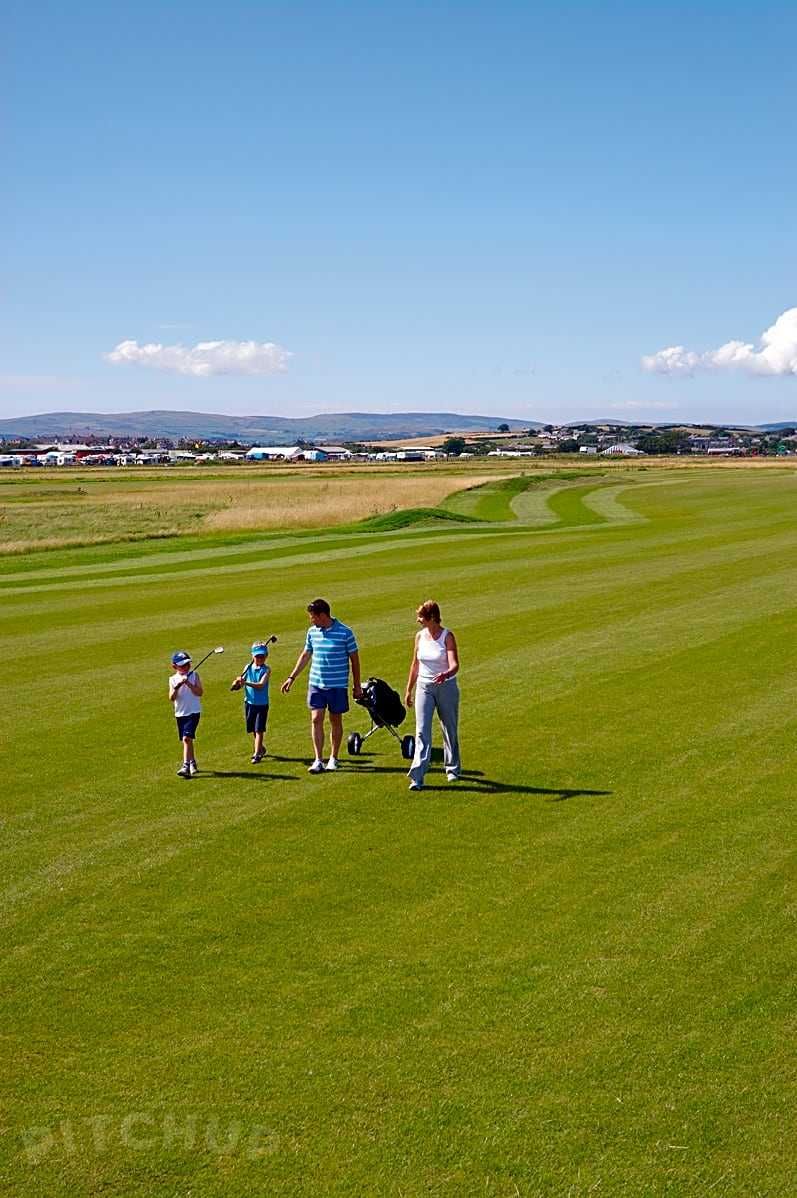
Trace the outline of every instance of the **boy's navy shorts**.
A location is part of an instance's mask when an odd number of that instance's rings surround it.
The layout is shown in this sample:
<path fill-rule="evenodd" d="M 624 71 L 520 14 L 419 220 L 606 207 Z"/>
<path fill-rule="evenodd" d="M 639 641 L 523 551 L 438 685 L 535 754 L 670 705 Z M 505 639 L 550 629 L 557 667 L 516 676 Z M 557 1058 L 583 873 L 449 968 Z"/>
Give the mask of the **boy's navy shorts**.
<path fill-rule="evenodd" d="M 265 733 L 269 710 L 269 704 L 252 704 L 246 701 L 245 708 L 246 729 L 248 733 Z"/>
<path fill-rule="evenodd" d="M 181 741 L 185 737 L 195 738 L 196 734 L 196 730 L 200 719 L 200 713 L 197 713 L 189 715 L 176 717 L 178 737 Z"/>
<path fill-rule="evenodd" d="M 349 710 L 348 691 L 346 687 L 321 688 L 311 686 L 308 691 L 308 707 L 312 710 L 322 710 L 327 709 L 334 714 L 343 714 Z"/>

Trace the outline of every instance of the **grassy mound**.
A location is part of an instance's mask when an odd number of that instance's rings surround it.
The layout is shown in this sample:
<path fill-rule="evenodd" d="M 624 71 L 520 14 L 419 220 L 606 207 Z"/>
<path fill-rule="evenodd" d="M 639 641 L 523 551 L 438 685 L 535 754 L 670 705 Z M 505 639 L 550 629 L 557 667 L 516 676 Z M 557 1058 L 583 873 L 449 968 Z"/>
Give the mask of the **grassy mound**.
<path fill-rule="evenodd" d="M 448 523 L 476 523 L 480 521 L 475 517 L 440 507 L 420 507 L 393 511 L 372 517 L 348 526 L 346 531 L 390 531 L 415 525 Z"/>

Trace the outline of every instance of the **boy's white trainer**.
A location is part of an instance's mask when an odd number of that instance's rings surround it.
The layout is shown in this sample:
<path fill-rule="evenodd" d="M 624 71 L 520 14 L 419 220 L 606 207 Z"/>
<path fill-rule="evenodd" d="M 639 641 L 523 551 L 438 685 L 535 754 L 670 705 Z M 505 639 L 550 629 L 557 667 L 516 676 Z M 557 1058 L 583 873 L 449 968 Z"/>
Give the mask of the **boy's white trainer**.
<path fill-rule="evenodd" d="M 317 758 L 308 768 L 308 772 L 315 774 L 319 773 L 324 771 L 325 767 L 323 761 Z"/>
<path fill-rule="evenodd" d="M 326 765 L 326 770 L 331 770 L 333 771 L 339 769 L 339 764 L 337 758 L 331 755 Z"/>

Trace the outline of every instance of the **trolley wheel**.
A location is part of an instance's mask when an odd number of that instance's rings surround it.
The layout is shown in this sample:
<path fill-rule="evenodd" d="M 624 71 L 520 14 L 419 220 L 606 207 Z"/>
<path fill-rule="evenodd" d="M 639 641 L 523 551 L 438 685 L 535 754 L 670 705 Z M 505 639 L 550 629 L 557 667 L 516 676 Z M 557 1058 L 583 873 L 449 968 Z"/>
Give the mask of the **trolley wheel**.
<path fill-rule="evenodd" d="M 358 732 L 354 732 L 349 735 L 347 742 L 347 749 L 349 754 L 355 756 L 359 755 L 361 751 L 362 741 L 362 737 Z"/>
<path fill-rule="evenodd" d="M 415 751 L 415 737 L 410 734 L 403 736 L 401 743 L 402 758 L 410 760 L 414 757 Z"/>

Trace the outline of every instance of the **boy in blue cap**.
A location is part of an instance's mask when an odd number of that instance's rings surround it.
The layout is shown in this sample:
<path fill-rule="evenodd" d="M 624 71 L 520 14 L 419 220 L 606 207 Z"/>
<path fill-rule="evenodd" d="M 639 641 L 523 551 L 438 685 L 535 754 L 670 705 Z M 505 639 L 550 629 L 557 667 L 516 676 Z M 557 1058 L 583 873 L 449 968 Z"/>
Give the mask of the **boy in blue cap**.
<path fill-rule="evenodd" d="M 179 650 L 172 655 L 171 663 L 175 671 L 169 680 L 169 698 L 173 705 L 177 724 L 178 735 L 183 745 L 183 762 L 177 772 L 179 777 L 187 779 L 196 775 L 198 768 L 194 753 L 194 743 L 201 712 L 202 683 L 197 672 L 191 669 L 191 655 Z"/>
<path fill-rule="evenodd" d="M 255 642 L 251 647 L 252 661 L 238 678 L 233 681 L 233 687 L 238 690 L 243 686 L 245 690 L 245 716 L 247 733 L 253 734 L 253 753 L 251 759 L 251 764 L 258 764 L 266 755 L 264 739 L 269 710 L 269 680 L 272 669 L 264 663 L 268 653 L 268 646 L 262 642 Z"/>

